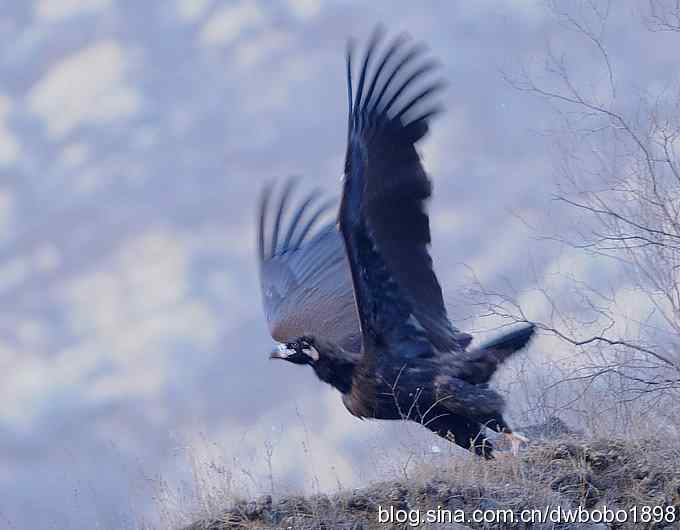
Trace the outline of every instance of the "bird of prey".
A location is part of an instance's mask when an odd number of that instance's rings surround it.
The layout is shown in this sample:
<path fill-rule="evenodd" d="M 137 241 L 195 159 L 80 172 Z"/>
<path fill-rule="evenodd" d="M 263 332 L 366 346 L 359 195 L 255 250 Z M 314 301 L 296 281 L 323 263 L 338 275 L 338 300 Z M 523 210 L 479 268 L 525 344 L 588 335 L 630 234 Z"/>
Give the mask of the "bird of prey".
<path fill-rule="evenodd" d="M 401 34 L 383 46 L 383 31 L 375 30 L 362 59 L 354 96 L 351 46 L 346 57 L 349 107 L 347 144 L 342 195 L 337 221 L 316 227 L 332 203 L 320 203 L 318 191 L 303 198 L 290 216 L 286 214 L 296 181 L 291 180 L 284 187 L 275 206 L 273 219 L 269 219 L 272 188 L 265 188 L 260 204 L 258 245 L 263 302 L 272 337 L 280 343 L 270 357 L 312 367 L 318 377 L 341 392 L 343 403 L 351 414 L 360 418 L 415 420 L 442 437 L 489 459 L 494 447 L 485 434 L 486 427 L 508 435 L 515 449 L 522 437 L 514 434 L 503 417 L 504 399 L 487 385 L 500 363 L 528 344 L 535 330 L 531 323 L 479 347 L 468 349 L 472 337 L 456 329 L 449 320 L 429 253 L 430 231 L 425 202 L 431 196 L 431 184 L 415 147 L 428 131 L 430 119 L 441 109 L 432 102 L 442 83 L 428 81 L 436 63 L 423 59 L 424 49 Z"/>

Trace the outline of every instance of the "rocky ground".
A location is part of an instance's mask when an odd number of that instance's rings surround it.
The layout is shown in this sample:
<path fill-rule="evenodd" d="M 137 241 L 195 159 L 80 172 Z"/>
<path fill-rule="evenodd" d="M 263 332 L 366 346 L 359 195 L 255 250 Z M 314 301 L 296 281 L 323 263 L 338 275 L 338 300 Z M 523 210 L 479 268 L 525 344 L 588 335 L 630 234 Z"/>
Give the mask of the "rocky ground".
<path fill-rule="evenodd" d="M 430 529 L 501 528 L 552 528 L 561 530 L 620 528 L 680 528 L 680 446 L 676 440 L 589 440 L 563 429 L 563 425 L 547 425 L 554 430 L 531 432 L 534 439 L 517 458 L 503 453 L 494 461 L 487 462 L 467 457 L 451 458 L 421 466 L 408 480 L 376 483 L 364 488 L 329 496 L 321 495 L 306 497 L 292 496 L 275 499 L 267 496 L 254 500 L 233 501 L 218 520 L 196 522 L 184 530 L 219 530 L 235 528 L 300 529 L 380 529 L 417 527 Z M 630 515 L 627 523 L 610 525 L 590 522 L 551 522 L 530 524 L 510 520 L 481 523 L 422 522 L 416 526 L 416 509 L 424 519 L 426 510 L 439 508 L 469 515 L 475 510 L 511 509 L 516 515 L 526 509 L 543 509 L 547 506 L 601 513 L 604 508 L 664 516 L 662 521 L 633 522 Z M 402 523 L 378 521 L 379 511 L 391 508 L 412 519 Z M 677 515 L 677 522 L 670 522 Z"/>

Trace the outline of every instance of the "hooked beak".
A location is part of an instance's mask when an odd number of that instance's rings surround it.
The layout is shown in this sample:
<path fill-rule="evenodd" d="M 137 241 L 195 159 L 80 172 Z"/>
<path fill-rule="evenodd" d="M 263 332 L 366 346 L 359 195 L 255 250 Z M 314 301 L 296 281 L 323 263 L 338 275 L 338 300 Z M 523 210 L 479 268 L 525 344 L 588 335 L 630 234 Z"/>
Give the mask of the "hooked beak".
<path fill-rule="evenodd" d="M 270 353 L 270 359 L 285 359 L 295 351 L 289 348 L 288 348 L 286 344 L 281 343 L 276 346 Z"/>

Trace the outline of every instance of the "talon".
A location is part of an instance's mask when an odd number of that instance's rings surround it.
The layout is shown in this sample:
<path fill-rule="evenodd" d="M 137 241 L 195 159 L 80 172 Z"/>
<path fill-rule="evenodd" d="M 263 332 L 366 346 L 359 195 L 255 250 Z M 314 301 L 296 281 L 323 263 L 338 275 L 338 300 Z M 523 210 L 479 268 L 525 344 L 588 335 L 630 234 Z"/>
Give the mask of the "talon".
<path fill-rule="evenodd" d="M 502 434 L 508 438 L 511 446 L 511 453 L 515 456 L 519 456 L 519 451 L 522 443 L 528 443 L 529 439 L 522 435 L 517 433 L 510 432 L 506 432 Z"/>

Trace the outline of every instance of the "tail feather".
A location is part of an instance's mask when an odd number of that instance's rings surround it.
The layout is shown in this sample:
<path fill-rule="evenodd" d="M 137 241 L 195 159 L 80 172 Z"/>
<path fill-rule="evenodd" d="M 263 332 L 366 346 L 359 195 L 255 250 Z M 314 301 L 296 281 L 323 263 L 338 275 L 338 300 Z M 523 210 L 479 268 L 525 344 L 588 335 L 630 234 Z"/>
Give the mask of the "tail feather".
<path fill-rule="evenodd" d="M 535 324 L 529 324 L 529 325 L 510 332 L 502 336 L 492 340 L 473 350 L 469 351 L 465 356 L 464 363 L 465 364 L 464 377 L 466 381 L 476 384 L 483 384 L 488 382 L 496 370 L 498 366 L 516 352 L 526 347 L 533 336 L 535 331 Z"/>
<path fill-rule="evenodd" d="M 531 323 L 530 324 L 521 328 L 508 333 L 485 343 L 478 349 L 497 350 L 503 350 L 512 353 L 525 347 L 533 336 L 535 331 L 535 325 Z"/>

